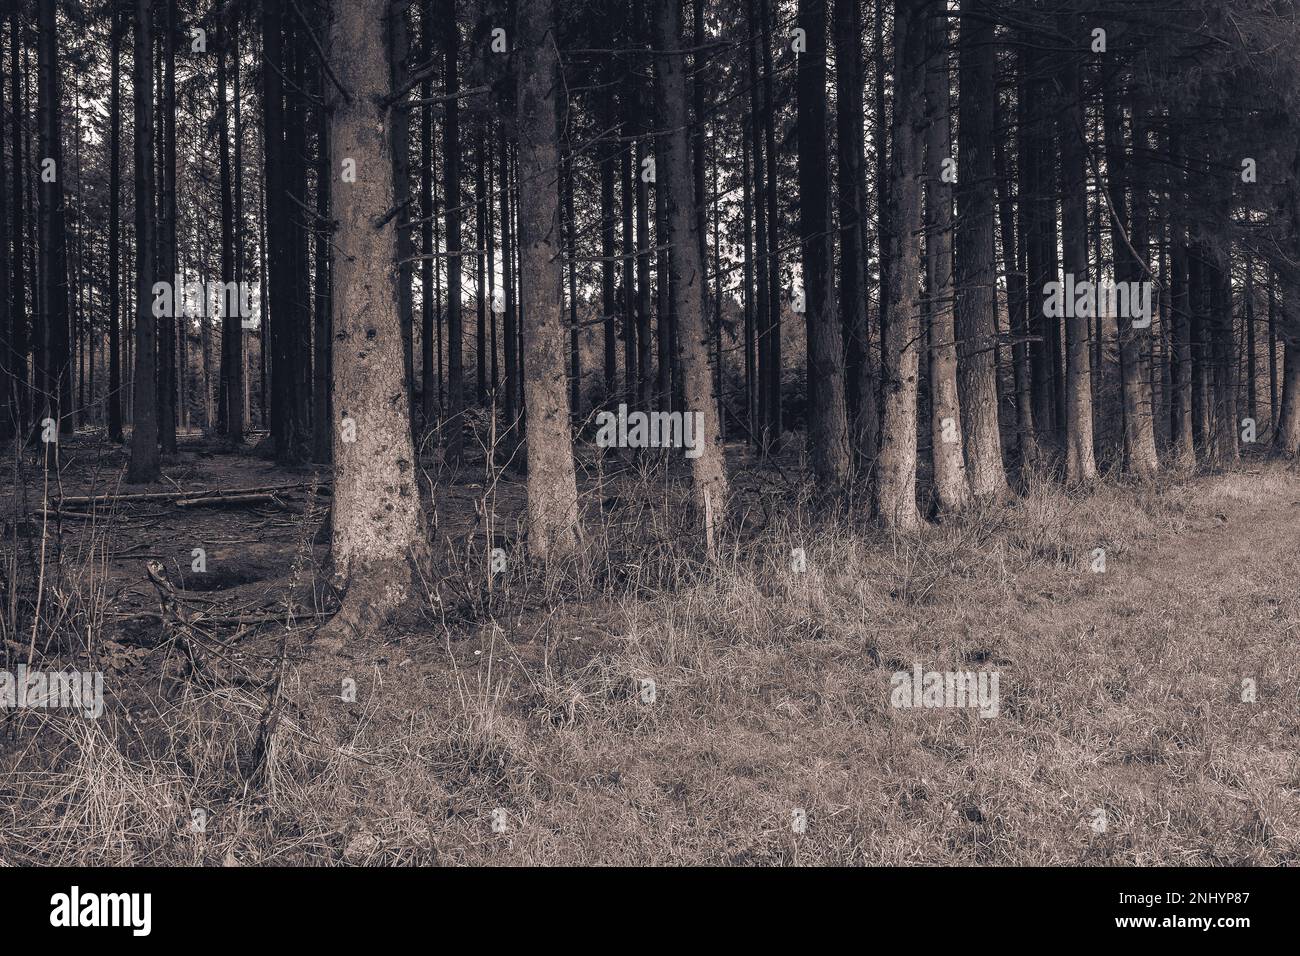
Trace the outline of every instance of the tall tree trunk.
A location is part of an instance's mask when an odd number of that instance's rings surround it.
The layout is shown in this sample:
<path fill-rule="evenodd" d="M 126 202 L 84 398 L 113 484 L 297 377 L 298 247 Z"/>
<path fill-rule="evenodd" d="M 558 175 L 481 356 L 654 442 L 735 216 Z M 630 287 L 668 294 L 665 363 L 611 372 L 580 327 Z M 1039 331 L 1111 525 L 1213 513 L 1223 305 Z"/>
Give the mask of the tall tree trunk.
<path fill-rule="evenodd" d="M 1016 411 L 1017 453 L 1021 469 L 1037 460 L 1038 452 L 1034 427 L 1029 350 L 1028 298 L 1024 262 L 1024 228 L 1027 218 L 1021 196 L 1012 197 L 1012 180 L 1007 157 L 1008 144 L 1002 136 L 996 136 L 994 152 L 1003 268 L 1006 279 L 1010 331 L 1013 338 L 1012 355 Z M 995 105 L 995 131 L 1007 128 L 1000 98 Z"/>
<path fill-rule="evenodd" d="M 436 210 L 434 202 L 433 128 L 432 79 L 427 77 L 421 82 L 420 95 L 424 102 L 421 107 L 420 176 L 420 198 L 423 259 L 421 263 L 421 370 L 422 424 L 427 429 L 433 427 L 440 391 L 436 375 L 442 356 L 435 353 L 434 269 L 438 267 L 434 258 L 437 252 L 434 237 Z M 420 63 L 430 64 L 434 59 L 434 0 L 421 0 L 420 33 L 421 52 Z"/>
<path fill-rule="evenodd" d="M 624 383 L 623 396 L 629 405 L 636 405 L 638 391 L 638 333 L 636 313 L 635 236 L 635 193 L 633 163 L 634 148 L 628 143 L 620 151 L 621 268 L 622 298 L 621 306 L 624 343 Z M 624 109 L 630 112 L 629 96 L 625 94 Z"/>
<path fill-rule="evenodd" d="M 520 393 L 520 367 L 518 351 L 517 319 L 513 261 L 514 249 L 510 165 L 508 142 L 503 123 L 499 140 L 499 155 L 501 170 L 500 209 L 502 244 L 503 303 L 504 307 L 503 330 L 504 390 L 502 408 L 505 429 L 501 443 L 501 461 L 512 461 L 519 436 L 519 416 L 518 397 Z"/>
<path fill-rule="evenodd" d="M 986 10 L 965 3 L 960 24 L 959 150 L 956 195 L 959 217 L 955 226 L 956 265 L 956 328 L 960 405 L 967 471 L 974 496 L 1000 498 L 1008 493 L 999 429 L 996 344 L 997 336 L 994 157 L 995 62 L 994 25 Z"/>
<path fill-rule="evenodd" d="M 917 290 L 920 267 L 919 239 L 923 224 L 920 173 L 924 140 L 925 11 L 929 0 L 896 0 L 894 27 L 895 96 L 891 134 L 890 181 L 894 205 L 890 231 L 888 281 L 881 307 L 888 317 L 884 334 L 881 370 L 884 392 L 881 438 L 875 501 L 877 511 L 885 526 L 902 531 L 915 530 L 921 523 L 916 501 L 918 374 L 919 370 Z"/>
<path fill-rule="evenodd" d="M 166 0 L 162 46 L 163 66 L 162 127 L 159 131 L 162 158 L 161 179 L 161 205 L 158 240 L 159 256 L 159 272 L 163 282 L 177 283 L 176 206 L 176 121 L 175 50 L 176 0 Z M 178 330 L 184 328 L 184 319 L 180 314 L 163 315 L 159 323 L 159 433 L 161 449 L 164 454 L 176 454 L 178 364 L 176 354 Z"/>
<path fill-rule="evenodd" d="M 446 242 L 448 255 L 447 266 L 448 405 L 445 423 L 447 429 L 445 453 L 448 461 L 457 467 L 463 459 L 464 422 L 463 350 L 461 285 L 462 259 L 459 114 L 457 61 L 459 45 L 459 34 L 456 22 L 456 0 L 445 0 L 443 23 L 444 37 L 444 84 L 447 97 L 444 131 L 444 190 Z"/>
<path fill-rule="evenodd" d="M 416 419 L 413 388 L 414 378 L 413 279 L 415 251 L 415 239 L 412 226 L 410 184 L 410 111 L 405 108 L 406 97 L 402 97 L 390 112 L 388 120 L 392 139 L 392 159 L 394 166 L 394 207 L 400 210 L 396 215 L 398 251 L 398 309 L 402 332 L 405 385 L 413 423 Z M 409 56 L 409 32 L 406 17 L 406 4 L 390 4 L 386 20 L 389 32 L 389 66 L 392 85 L 396 89 L 405 81 Z"/>
<path fill-rule="evenodd" d="M 875 200 L 877 215 L 877 246 L 879 282 L 877 298 L 877 324 L 879 328 L 881 369 L 876 384 L 877 419 L 882 432 L 888 377 L 883 368 L 888 320 L 889 297 L 888 292 L 893 247 L 892 238 L 894 207 L 890 191 L 892 182 L 889 155 L 891 124 L 887 107 L 886 90 L 888 79 L 888 62 L 884 24 L 886 0 L 875 0 L 873 24 L 873 48 L 875 81 L 873 95 L 873 148 L 875 155 Z M 877 436 L 877 448 L 868 448 L 866 458 L 873 459 L 884 436 Z M 868 361 L 874 364 L 870 332 L 867 338 Z M 899 35 L 895 26 L 895 44 Z"/>
<path fill-rule="evenodd" d="M 1254 298 L 1255 291 L 1254 276 L 1254 262 L 1251 250 L 1245 249 L 1245 279 L 1243 291 L 1243 320 L 1246 343 L 1246 369 L 1245 416 L 1258 426 L 1256 398 L 1257 386 L 1257 355 Z"/>
<path fill-rule="evenodd" d="M 11 265 L 12 271 L 12 307 L 10 312 L 11 344 L 13 358 L 12 371 L 17 426 L 21 431 L 31 422 L 32 398 L 30 385 L 28 356 L 30 344 L 24 257 L 27 247 L 25 220 L 25 169 L 22 128 L 24 108 L 21 83 L 20 52 L 22 47 L 19 4 L 13 3 L 10 10 L 11 143 L 12 147 L 10 167 L 13 173 L 11 198 L 13 220 Z"/>
<path fill-rule="evenodd" d="M 152 253 L 154 239 L 153 118 L 152 104 L 151 37 L 152 0 L 135 0 L 133 88 L 134 116 L 136 291 L 133 422 L 130 462 L 127 477 L 130 482 L 157 482 L 160 476 L 156 371 L 156 330 L 152 307 L 154 275 Z"/>
<path fill-rule="evenodd" d="M 1268 270 L 1268 343 L 1270 395 L 1270 432 L 1276 432 L 1279 410 L 1278 391 L 1278 369 L 1277 362 L 1278 340 L 1276 316 L 1276 277 L 1271 263 Z"/>
<path fill-rule="evenodd" d="M 474 154 L 475 178 L 476 254 L 474 258 L 475 267 L 476 327 L 476 399 L 480 406 L 487 403 L 486 297 L 485 292 L 487 270 L 483 251 L 486 246 L 487 215 L 486 211 L 487 201 L 485 178 L 485 165 L 484 130 L 481 122 L 475 132 Z"/>
<path fill-rule="evenodd" d="M 829 188 L 826 69 L 826 9 L 821 0 L 799 0 L 798 23 L 805 32 L 807 48 L 798 58 L 797 92 L 800 216 L 799 225 L 802 250 L 807 338 L 807 389 L 809 398 L 807 437 L 813 471 L 823 491 L 833 491 L 847 485 L 851 468 L 844 383 L 844 359 L 841 323 L 835 300 L 834 251 Z"/>
<path fill-rule="evenodd" d="M 1065 274 L 1078 282 L 1086 281 L 1089 270 L 1087 242 L 1087 188 L 1085 164 L 1084 120 L 1079 63 L 1070 55 L 1060 72 L 1061 96 L 1057 117 L 1061 156 L 1062 218 L 1062 244 Z M 1089 317 L 1062 296 L 1057 301 L 1066 307 L 1067 378 L 1066 389 L 1067 426 L 1066 470 L 1069 481 L 1088 481 L 1096 476 L 1092 411 L 1089 341 Z"/>
<path fill-rule="evenodd" d="M 580 340 L 577 311 L 577 283 L 576 220 L 574 208 L 573 160 L 572 153 L 566 150 L 563 161 L 564 177 L 563 187 L 564 205 L 564 226 L 565 252 L 568 262 L 568 312 L 567 325 L 569 330 L 568 343 L 569 367 L 568 375 L 570 416 L 575 422 L 579 419 L 581 406 L 580 386 L 581 381 Z M 610 398 L 607 393 L 604 400 Z"/>
<path fill-rule="evenodd" d="M 779 185 L 775 131 L 776 117 L 772 39 L 772 16 L 773 0 L 761 0 L 761 34 L 763 50 L 763 103 L 766 219 L 767 229 L 767 246 L 768 320 L 762 335 L 767 356 L 767 369 L 763 447 L 768 453 L 779 450 L 783 438 L 781 308 L 780 248 L 778 206 Z"/>
<path fill-rule="evenodd" d="M 46 414 L 58 420 L 59 434 L 71 434 L 74 427 L 71 356 L 69 334 L 69 301 L 63 161 L 61 135 L 61 92 L 55 0 L 39 0 L 38 56 L 40 116 L 39 135 L 42 172 L 40 190 L 42 233 L 40 265 L 43 287 L 41 314 L 44 320 L 45 348 Z M 48 163 L 52 163 L 53 176 L 43 175 Z"/>
<path fill-rule="evenodd" d="M 242 295 L 230 295 L 237 281 L 235 259 L 234 213 L 231 176 L 229 123 L 227 101 L 227 24 L 224 16 L 218 15 L 217 119 L 219 140 L 219 171 L 222 219 L 221 224 L 221 280 L 223 291 L 221 298 L 221 389 L 224 401 L 219 413 L 219 429 L 233 445 L 243 444 L 243 403 L 242 318 L 235 306 L 242 301 Z M 209 316 L 203 315 L 201 320 L 207 325 Z"/>
<path fill-rule="evenodd" d="M 1192 399 L 1193 377 L 1190 302 L 1188 283 L 1188 253 L 1186 239 L 1186 227 L 1175 210 L 1171 231 L 1171 311 L 1174 328 L 1174 348 L 1176 365 L 1171 416 L 1171 447 L 1173 462 L 1180 469 L 1192 468 L 1195 464 L 1193 429 L 1193 403 Z M 1177 190 L 1171 190 L 1175 207 L 1179 200 Z"/>
<path fill-rule="evenodd" d="M 10 294 L 10 256 L 8 203 L 9 197 L 6 180 L 8 166 L 5 154 L 3 130 L 3 118 L 5 111 L 5 90 L 2 76 L 0 76 L 0 364 L 0 428 L 0 442 L 7 442 L 20 430 L 18 394 L 24 383 L 17 378 L 17 357 L 14 342 Z M 9 159 L 14 166 L 18 165 L 18 154 L 16 150 Z M 116 28 L 116 18 L 110 20 L 112 28 Z M 0 51 L 0 68 L 4 62 Z M 110 206 L 109 217 L 114 215 Z M 15 114 L 19 106 L 15 103 Z"/>
<path fill-rule="evenodd" d="M 864 83 L 860 0 L 834 0 L 833 29 L 835 63 L 839 217 L 841 242 L 840 263 L 840 317 L 845 349 L 845 387 L 850 445 L 856 460 L 873 459 L 878 441 L 878 404 L 868 326 L 866 260 L 863 223 L 867 208 L 864 154 Z M 749 213 L 744 224 L 749 228 Z"/>
<path fill-rule="evenodd" d="M 529 350 L 526 382 L 528 482 L 527 486 L 528 550 L 540 560 L 573 553 L 578 543 L 576 480 L 565 388 L 567 340 L 563 308 L 563 271 L 560 247 L 559 182 L 560 157 L 557 140 L 558 51 L 555 0 L 520 0 L 517 16 L 519 69 L 516 105 L 519 142 L 519 213 L 524 339 Z"/>
<path fill-rule="evenodd" d="M 1149 280 L 1149 218 L 1145 180 L 1147 164 L 1146 124 L 1141 101 L 1135 97 L 1133 101 L 1133 164 L 1129 163 L 1125 151 L 1122 118 L 1115 88 L 1104 90 L 1103 114 L 1108 178 L 1107 188 L 1111 210 L 1111 235 L 1117 281 L 1139 283 Z M 1143 374 L 1143 344 L 1150 332 L 1135 327 L 1132 314 L 1116 317 L 1120 344 L 1121 385 L 1124 417 L 1124 458 L 1127 470 L 1146 479 L 1158 471 L 1150 388 Z M 1131 215 L 1126 215 L 1125 187 L 1131 191 Z"/>
<path fill-rule="evenodd" d="M 322 464 L 330 463 L 332 454 L 333 398 L 330 392 L 331 367 L 333 355 L 333 338 L 331 332 L 332 294 L 332 234 L 331 203 L 333 172 L 330 165 L 329 118 L 324 108 L 318 105 L 315 110 L 317 127 L 316 212 L 314 232 L 314 332 L 315 346 L 313 353 L 313 461 Z M 317 89 L 323 99 L 328 93 L 329 82 L 324 62 L 320 62 L 317 71 Z M 408 374 L 407 385 L 409 394 L 411 380 Z M 415 415 L 413 409 L 411 415 L 414 423 Z"/>
<path fill-rule="evenodd" d="M 302 214 L 288 198 L 293 163 L 288 156 L 287 127 L 293 122 L 286 115 L 283 78 L 287 62 L 284 39 L 285 0 L 264 0 L 262 21 L 263 37 L 263 85 L 264 141 L 263 145 L 269 317 L 263 315 L 263 344 L 269 345 L 270 423 L 277 459 L 285 463 L 300 460 L 305 434 L 297 412 L 299 398 L 293 394 L 298 373 L 295 369 L 299 313 L 296 291 L 294 220 Z M 359 180 L 363 172 L 358 162 L 356 175 Z M 340 166 L 334 172 L 341 175 Z"/>
<path fill-rule="evenodd" d="M 703 423 L 698 456 L 690 460 L 698 516 L 704 527 L 706 549 L 711 556 L 717 554 L 717 535 L 725 521 L 728 491 L 717 406 L 708 362 L 709 344 L 704 295 L 705 270 L 693 211 L 689 148 L 687 141 L 687 103 L 682 55 L 681 0 L 667 0 L 655 11 L 657 95 L 663 109 L 667 132 L 662 139 L 665 150 L 657 169 L 659 196 L 666 201 L 668 230 L 663 244 L 671 246 L 671 286 L 678 329 L 677 357 L 683 371 L 684 414 L 696 414 L 696 421 Z"/>
<path fill-rule="evenodd" d="M 756 375 L 754 405 L 756 418 L 750 425 L 753 440 L 760 449 L 766 448 L 767 404 L 769 393 L 770 358 L 768 348 L 770 318 L 768 273 L 769 251 L 767 228 L 766 171 L 764 135 L 765 131 L 765 114 L 762 96 L 763 85 L 760 78 L 759 0 L 746 0 L 747 21 L 750 35 L 747 80 L 750 92 L 749 129 L 753 162 L 753 199 L 756 275 L 754 328 L 755 332 L 755 361 Z"/>
<path fill-rule="evenodd" d="M 957 375 L 958 363 L 954 323 L 953 254 L 953 221 L 951 176 L 945 178 L 944 170 L 953 163 L 949 105 L 950 83 L 946 2 L 942 0 L 930 4 L 927 34 L 927 66 L 925 72 L 926 141 L 925 152 L 926 248 L 926 275 L 928 326 L 930 421 L 934 485 L 941 510 L 957 512 L 968 506 L 970 492 L 965 466 Z"/>
<path fill-rule="evenodd" d="M 335 480 L 331 528 L 334 581 L 346 591 L 341 610 L 317 636 L 317 647 L 336 651 L 351 639 L 369 634 L 411 594 L 413 564 L 427 553 L 404 378 L 402 329 L 397 307 L 397 228 L 391 218 L 375 227 L 395 201 L 388 111 L 382 104 L 391 92 L 387 60 L 392 52 L 385 40 L 386 0 L 333 0 L 328 62 L 347 96 L 332 84 L 326 89 L 329 126 L 330 169 L 338 176 L 346 159 L 356 160 L 356 182 L 340 181 L 331 196 L 339 254 L 334 262 L 336 285 L 347 293 L 332 297 L 333 331 L 338 347 L 334 352 L 333 381 L 339 416 L 334 437 Z"/>
<path fill-rule="evenodd" d="M 616 293 L 616 271 L 619 265 L 615 260 L 615 242 L 616 226 L 614 206 L 615 188 L 615 155 L 612 147 L 605 145 L 600 147 L 598 159 L 600 190 L 599 210 L 600 214 L 601 300 L 604 388 L 603 402 L 608 405 L 618 394 L 617 374 Z M 612 97 L 607 94 L 600 111 L 607 124 L 613 121 Z"/>

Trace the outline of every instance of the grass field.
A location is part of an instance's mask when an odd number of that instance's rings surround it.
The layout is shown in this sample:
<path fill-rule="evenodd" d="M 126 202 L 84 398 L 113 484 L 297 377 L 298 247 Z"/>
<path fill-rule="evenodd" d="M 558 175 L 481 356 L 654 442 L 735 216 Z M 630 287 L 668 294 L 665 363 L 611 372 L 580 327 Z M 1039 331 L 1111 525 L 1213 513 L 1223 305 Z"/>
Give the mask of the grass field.
<path fill-rule="evenodd" d="M 1280 864 L 1300 861 L 1300 594 L 1295 579 L 1300 540 L 1300 478 L 1285 466 L 1252 464 L 1243 472 L 1134 486 L 1105 482 L 1084 490 L 1035 481 L 1016 502 L 937 523 L 916 539 L 893 539 L 847 513 L 811 518 L 798 494 L 757 503 L 716 568 L 699 563 L 674 532 L 672 491 L 641 506 L 627 489 L 597 505 L 581 562 L 544 572 L 519 566 L 493 576 L 450 536 L 421 607 L 392 625 L 382 642 L 325 659 L 309 654 L 310 627 L 264 629 L 244 662 L 262 662 L 263 681 L 176 680 L 175 668 L 120 636 L 86 641 L 106 671 L 107 713 L 99 720 L 39 711 L 6 713 L 0 730 L 0 861 L 74 864 Z M 998 674 L 998 716 L 983 719 L 975 708 L 893 708 L 891 676 L 912 669 Z M 310 580 L 311 536 L 285 529 L 290 580 Z"/>

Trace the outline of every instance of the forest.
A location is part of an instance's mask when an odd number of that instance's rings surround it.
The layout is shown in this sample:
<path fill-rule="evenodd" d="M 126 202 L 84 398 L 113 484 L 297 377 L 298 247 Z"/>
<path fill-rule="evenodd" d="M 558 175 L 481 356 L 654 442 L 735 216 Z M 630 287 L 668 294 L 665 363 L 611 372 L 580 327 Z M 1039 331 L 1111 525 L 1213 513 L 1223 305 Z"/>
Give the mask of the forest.
<path fill-rule="evenodd" d="M 0 38 L 0 863 L 396 864 L 1279 863 L 1300 861 L 1300 780 L 1294 762 L 1300 599 L 1289 576 L 1300 542 L 1300 10 L 1288 0 L 5 0 Z"/>

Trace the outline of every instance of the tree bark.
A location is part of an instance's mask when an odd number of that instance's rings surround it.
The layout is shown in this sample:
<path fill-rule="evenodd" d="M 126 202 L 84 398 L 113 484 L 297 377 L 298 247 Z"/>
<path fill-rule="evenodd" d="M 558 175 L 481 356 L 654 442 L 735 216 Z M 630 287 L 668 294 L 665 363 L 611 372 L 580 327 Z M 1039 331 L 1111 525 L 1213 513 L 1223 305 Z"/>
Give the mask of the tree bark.
<path fill-rule="evenodd" d="M 808 396 L 807 441 L 814 475 L 824 493 L 846 487 L 851 469 L 844 384 L 844 359 L 841 324 L 835 300 L 834 251 L 829 188 L 826 69 L 826 9 L 821 0 L 799 0 L 798 23 L 805 32 L 807 50 L 797 60 L 798 157 L 800 208 L 799 226 L 802 250 L 807 338 L 807 386 Z"/>
<path fill-rule="evenodd" d="M 934 485 L 940 509 L 949 512 L 961 511 L 969 504 L 970 492 L 965 464 L 957 375 L 958 363 L 954 323 L 952 186 L 944 177 L 945 164 L 953 163 L 949 105 L 950 85 L 946 0 L 930 3 L 927 36 L 927 64 L 925 72 L 926 147 L 925 152 L 926 260 L 929 366 L 930 420 Z"/>
<path fill-rule="evenodd" d="M 864 220 L 867 208 L 864 154 L 864 78 L 859 0 L 835 0 L 833 14 L 834 46 L 836 74 L 836 104 L 840 254 L 840 316 L 845 349 L 845 386 L 850 447 L 857 462 L 874 459 L 879 429 L 876 379 L 868 326 L 866 258 Z"/>
<path fill-rule="evenodd" d="M 136 285 L 133 427 L 127 480 L 136 483 L 158 481 L 160 476 L 156 374 L 156 329 L 152 308 L 154 275 L 152 253 L 154 234 L 153 125 L 151 56 L 151 28 L 152 0 L 135 0 L 133 89 L 134 109 Z"/>
<path fill-rule="evenodd" d="M 1086 281 L 1089 270 L 1087 243 L 1087 192 L 1082 98 L 1078 63 L 1071 55 L 1060 73 L 1061 99 L 1057 116 L 1061 156 L 1062 221 L 1061 225 L 1064 273 L 1079 282 Z M 1066 466 L 1067 480 L 1074 482 L 1092 480 L 1096 475 L 1092 411 L 1088 316 L 1071 307 L 1066 322 L 1066 394 L 1067 428 Z M 1068 307 L 1073 305 L 1062 298 L 1061 302 Z"/>
<path fill-rule="evenodd" d="M 1008 492 L 1001 447 L 997 377 L 997 330 L 994 157 L 995 46 L 994 27 L 986 9 L 965 4 L 960 24 L 959 150 L 956 195 L 959 216 L 955 225 L 956 265 L 956 327 L 960 405 L 967 470 L 972 492 L 976 498 L 1003 498 Z"/>
<path fill-rule="evenodd" d="M 413 584 L 412 565 L 427 552 L 414 456 L 402 356 L 403 344 L 397 285 L 397 228 L 391 218 L 382 219 L 395 202 L 391 140 L 385 129 L 390 116 L 382 104 L 391 92 L 385 31 L 386 0 L 333 0 L 327 59 L 346 96 L 333 85 L 328 87 L 330 169 L 339 176 L 345 159 L 356 160 L 356 182 L 340 181 L 332 196 L 332 212 L 337 225 L 334 279 L 340 294 L 332 298 L 333 330 L 337 347 L 334 354 L 333 381 L 339 416 L 334 436 L 335 472 L 331 553 L 335 583 L 345 591 L 339 613 L 317 634 L 317 649 L 340 651 L 349 641 L 369 634 L 410 595 Z"/>
<path fill-rule="evenodd" d="M 683 374 L 684 414 L 696 414 L 703 424 L 699 456 L 691 460 L 695 501 L 709 556 L 717 556 L 718 534 L 726 518 L 728 490 L 719 419 L 708 361 L 709 341 L 704 298 L 705 273 L 693 207 L 689 147 L 687 140 L 687 102 L 682 54 L 681 0 L 665 0 L 654 13 L 658 54 L 656 58 L 656 85 L 668 132 L 661 138 L 665 150 L 657 169 L 659 196 L 666 201 L 667 232 L 664 243 L 671 247 L 671 285 L 675 318 L 678 324 L 677 355 Z"/>
<path fill-rule="evenodd" d="M 231 189 L 231 175 L 229 121 L 227 103 L 227 50 L 225 17 L 218 15 L 217 121 L 219 141 L 219 172 L 222 216 L 221 229 L 221 280 L 223 291 L 221 298 L 221 366 L 220 373 L 224 402 L 219 414 L 220 430 L 234 446 L 243 443 L 243 387 L 242 322 L 239 314 L 231 314 L 233 305 L 243 300 L 241 296 L 229 294 L 230 284 L 236 282 L 233 195 Z M 205 315 L 201 318 L 206 327 L 209 318 Z"/>
<path fill-rule="evenodd" d="M 72 434 L 74 424 L 71 356 L 69 334 L 69 299 L 61 119 L 61 91 L 55 0 L 39 0 L 38 56 L 40 115 L 40 167 L 44 173 L 46 161 L 53 161 L 54 178 L 50 179 L 42 174 L 40 181 L 40 204 L 42 212 L 42 239 L 40 247 L 40 271 L 43 291 L 41 312 L 45 334 L 44 371 L 47 393 L 46 414 L 58 420 L 59 435 Z"/>
<path fill-rule="evenodd" d="M 456 22 L 456 0 L 444 0 L 444 87 L 449 98 L 446 103 L 444 133 L 444 201 L 447 254 L 447 322 L 448 402 L 444 423 L 447 430 L 445 452 L 448 462 L 456 466 L 462 462 L 465 423 L 464 410 L 462 305 L 462 253 L 460 166 L 459 103 L 455 95 L 459 90 L 457 67 L 459 37 Z"/>
<path fill-rule="evenodd" d="M 521 0 L 518 9 L 517 133 L 519 138 L 519 213 L 521 269 L 520 280 L 525 303 L 523 318 L 528 367 L 525 383 L 527 463 L 528 551 L 541 560 L 571 554 L 579 543 L 576 482 L 566 394 L 566 340 L 563 304 L 559 175 L 560 158 L 556 132 L 558 80 L 556 0 Z"/>
<path fill-rule="evenodd" d="M 920 176 L 924 131 L 925 11 L 929 0 L 896 0 L 894 29 L 895 95 L 891 135 L 890 178 L 893 201 L 892 228 L 888 236 L 890 265 L 882 308 L 889 318 L 884 333 L 881 371 L 884 393 L 881 439 L 875 499 L 876 509 L 885 526 L 900 531 L 915 531 L 921 523 L 916 498 L 917 445 L 918 339 L 917 290 L 920 265 L 919 239 L 923 223 Z"/>

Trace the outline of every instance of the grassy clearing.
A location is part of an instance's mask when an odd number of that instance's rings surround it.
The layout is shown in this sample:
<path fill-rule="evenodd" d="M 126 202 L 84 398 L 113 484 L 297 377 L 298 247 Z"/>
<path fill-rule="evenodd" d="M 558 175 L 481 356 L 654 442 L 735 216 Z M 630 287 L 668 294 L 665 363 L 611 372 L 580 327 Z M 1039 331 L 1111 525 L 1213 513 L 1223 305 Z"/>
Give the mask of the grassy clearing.
<path fill-rule="evenodd" d="M 12 863 L 719 864 L 1274 864 L 1300 861 L 1300 738 L 1297 563 L 1300 485 L 1292 471 L 1270 465 L 1258 471 L 1139 486 L 1105 483 L 1083 491 L 1035 481 L 1022 499 L 935 525 L 915 540 L 893 539 L 842 515 L 812 520 L 799 498 L 761 498 L 718 567 L 700 566 L 677 531 L 675 494 L 643 476 L 639 492 L 594 495 L 587 548 L 578 560 L 546 572 L 517 566 L 493 579 L 463 540 L 429 574 L 427 606 L 351 659 L 297 659 L 288 667 L 266 762 L 246 780 L 268 697 L 260 688 L 184 686 L 110 704 L 103 720 L 29 712 L 9 716 L 0 753 L 0 858 Z M 998 672 L 1001 714 L 989 720 L 972 710 L 891 708 L 890 675 L 911 668 Z M 1242 679 L 1255 680 L 1257 702 L 1242 703 Z M 1106 550 L 1106 573 L 1091 572 L 1094 548 Z M 791 571 L 792 549 L 805 549 L 807 571 Z M 807 832 L 792 832 L 793 809 L 806 810 Z M 339 699 L 344 678 L 356 681 L 356 701 Z M 494 809 L 505 810 L 506 833 L 492 832 Z M 204 832 L 192 832 L 192 810 L 206 812 Z M 644 679 L 655 681 L 655 703 L 641 700 Z"/>

